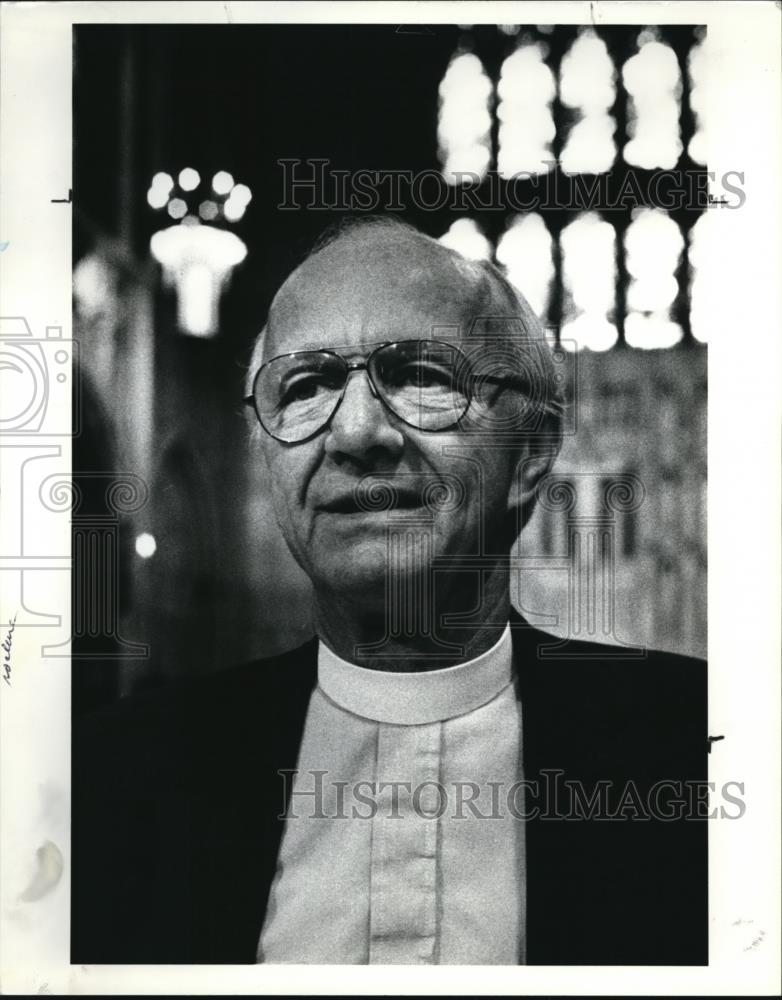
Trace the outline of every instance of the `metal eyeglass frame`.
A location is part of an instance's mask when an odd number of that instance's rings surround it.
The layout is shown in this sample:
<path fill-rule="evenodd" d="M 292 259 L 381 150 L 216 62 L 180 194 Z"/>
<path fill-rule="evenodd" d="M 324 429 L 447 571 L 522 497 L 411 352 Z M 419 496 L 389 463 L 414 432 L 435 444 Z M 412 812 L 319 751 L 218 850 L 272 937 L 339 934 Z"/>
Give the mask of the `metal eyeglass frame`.
<path fill-rule="evenodd" d="M 470 383 L 466 384 L 464 392 L 467 401 L 462 411 L 453 422 L 442 428 L 424 428 L 412 423 L 397 413 L 376 386 L 369 366 L 374 356 L 382 349 L 399 345 L 412 343 L 441 346 L 456 353 L 458 360 L 457 372 L 463 365 L 468 364 L 468 360 L 464 353 L 455 345 L 444 342 L 415 338 L 377 343 L 362 346 L 373 348 L 363 361 L 350 362 L 335 349 L 314 349 L 291 352 L 275 356 L 261 365 L 253 378 L 253 392 L 242 400 L 244 404 L 252 407 L 261 426 L 271 437 L 285 444 L 299 444 L 311 440 L 325 429 L 334 417 L 343 400 L 351 373 L 362 370 L 366 371 L 368 383 L 373 396 L 395 417 L 407 426 L 428 433 L 439 433 L 450 430 L 457 426 L 467 412 L 472 401 L 472 393 Z M 275 434 L 264 424 L 256 402 L 255 388 L 262 371 L 270 364 L 283 358 L 294 357 L 305 354 L 326 354 L 336 358 L 345 365 L 345 381 L 333 408 L 329 415 L 316 429 L 305 437 L 290 441 Z M 504 382 L 509 381 L 486 375 L 485 380 Z"/>

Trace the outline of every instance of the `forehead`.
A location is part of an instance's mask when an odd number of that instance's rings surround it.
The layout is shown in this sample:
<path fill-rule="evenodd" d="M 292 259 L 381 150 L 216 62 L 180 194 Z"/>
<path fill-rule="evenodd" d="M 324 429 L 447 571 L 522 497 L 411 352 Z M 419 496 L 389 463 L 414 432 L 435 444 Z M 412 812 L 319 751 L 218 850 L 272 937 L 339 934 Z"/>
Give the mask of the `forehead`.
<path fill-rule="evenodd" d="M 381 230 L 346 235 L 313 256 L 292 274 L 277 294 L 270 311 L 264 348 L 264 357 L 307 348 L 366 344 L 388 339 L 453 337 L 463 333 L 473 320 L 497 310 L 497 290 L 485 270 L 421 235 Z"/>

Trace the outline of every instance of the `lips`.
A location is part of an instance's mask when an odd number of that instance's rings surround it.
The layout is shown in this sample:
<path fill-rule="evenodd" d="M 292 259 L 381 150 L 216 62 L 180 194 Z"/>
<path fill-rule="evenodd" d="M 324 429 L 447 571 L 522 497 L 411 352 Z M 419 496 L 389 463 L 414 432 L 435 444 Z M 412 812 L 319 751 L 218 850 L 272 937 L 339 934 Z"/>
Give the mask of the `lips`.
<path fill-rule="evenodd" d="M 421 495 L 419 491 L 386 486 L 373 488 L 362 485 L 351 490 L 330 496 L 316 504 L 316 509 L 330 513 L 349 515 L 354 514 L 381 513 L 392 510 L 418 509 L 423 506 Z"/>
<path fill-rule="evenodd" d="M 351 493 L 330 499 L 318 505 L 318 509 L 331 513 L 344 514 L 351 514 L 363 512 L 364 508 L 357 503 L 355 496 Z"/>

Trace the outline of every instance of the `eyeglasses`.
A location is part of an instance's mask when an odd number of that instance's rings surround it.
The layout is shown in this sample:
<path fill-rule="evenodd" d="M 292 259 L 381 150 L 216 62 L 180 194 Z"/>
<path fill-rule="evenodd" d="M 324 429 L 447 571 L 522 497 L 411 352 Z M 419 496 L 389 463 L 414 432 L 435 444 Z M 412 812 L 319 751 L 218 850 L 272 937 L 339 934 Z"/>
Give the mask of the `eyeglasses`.
<path fill-rule="evenodd" d="M 252 394 L 244 399 L 245 405 L 252 406 L 262 427 L 274 438 L 286 444 L 304 443 L 318 434 L 330 423 L 345 395 L 348 378 L 355 371 L 365 370 L 372 395 L 403 423 L 420 430 L 437 432 L 460 426 L 473 402 L 482 410 L 492 406 L 495 393 L 485 394 L 487 384 L 516 389 L 517 405 L 494 427 L 507 431 L 542 431 L 541 419 L 552 415 L 561 416 L 562 404 L 549 383 L 543 358 L 535 348 L 545 352 L 545 346 L 532 342 L 512 348 L 475 344 L 469 358 L 453 344 L 427 340 L 403 340 L 365 346 L 372 349 L 364 360 L 350 361 L 333 349 L 294 352 L 273 358 L 262 365 L 254 377 Z"/>
<path fill-rule="evenodd" d="M 253 406 L 260 423 L 271 436 L 284 443 L 301 443 L 315 436 L 329 424 L 343 399 L 350 373 L 365 370 L 372 393 L 401 421 L 419 430 L 444 431 L 457 425 L 470 407 L 472 380 L 467 374 L 469 366 L 465 355 L 454 345 L 430 340 L 405 340 L 377 345 L 363 361 L 349 361 L 334 350 L 301 351 L 275 357 L 263 364 L 254 378 L 252 394 L 244 399 L 245 404 Z"/>

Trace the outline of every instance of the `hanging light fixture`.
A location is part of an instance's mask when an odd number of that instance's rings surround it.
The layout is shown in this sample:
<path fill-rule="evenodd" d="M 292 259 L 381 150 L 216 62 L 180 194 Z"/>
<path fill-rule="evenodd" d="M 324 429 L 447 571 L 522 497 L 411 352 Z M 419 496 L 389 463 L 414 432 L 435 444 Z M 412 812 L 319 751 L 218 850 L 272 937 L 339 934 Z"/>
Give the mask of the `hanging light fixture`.
<path fill-rule="evenodd" d="M 247 185 L 234 183 L 232 174 L 219 170 L 211 180 L 208 198 L 198 194 L 203 179 L 195 169 L 187 167 L 178 173 L 178 183 L 169 173 L 159 172 L 153 178 L 146 197 L 150 207 L 159 212 L 164 212 L 178 223 L 154 233 L 150 241 L 150 252 L 162 266 L 165 284 L 176 289 L 178 325 L 182 331 L 193 336 L 208 337 L 215 335 L 218 329 L 220 295 L 228 284 L 232 271 L 247 255 L 247 246 L 228 226 L 238 222 L 243 216 L 253 195 Z M 191 211 L 191 200 L 198 207 Z"/>

